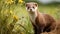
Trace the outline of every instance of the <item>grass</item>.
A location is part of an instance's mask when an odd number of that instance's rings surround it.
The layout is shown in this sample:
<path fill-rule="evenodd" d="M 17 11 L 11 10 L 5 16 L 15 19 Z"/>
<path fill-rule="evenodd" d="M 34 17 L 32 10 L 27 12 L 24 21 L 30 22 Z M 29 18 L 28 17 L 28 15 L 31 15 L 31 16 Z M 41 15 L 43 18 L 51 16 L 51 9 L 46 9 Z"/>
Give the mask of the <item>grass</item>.
<path fill-rule="evenodd" d="M 9 10 L 13 10 L 11 11 L 15 14 L 9 15 L 9 18 L 5 18 L 8 20 L 6 20 L 7 22 L 0 22 L 0 23 L 4 24 L 5 23 L 7 24 L 1 26 L 2 28 L 1 27 L 2 31 L 1 29 L 0 32 L 2 34 L 4 34 L 5 31 L 8 30 L 7 32 L 11 31 L 10 32 L 9 34 L 33 34 L 34 33 L 31 22 L 30 22 L 28 13 L 27 12 L 25 6 L 22 5 L 22 6 L 19 4 L 15 5 L 16 4 L 10 5 L 10 9 L 6 8 L 8 7 L 3 8 L 1 12 L 2 12 L 2 15 L 4 11 L 7 10 L 8 10 L 9 13 Z M 52 6 L 54 5 L 50 6 L 46 6 L 42 5 L 44 6 L 40 5 L 39 6 L 38 8 L 40 12 L 45 13 L 46 13 L 52 16 L 56 19 L 60 19 L 60 7 L 59 9 L 60 6 Z M 12 22 L 13 18 L 12 17 L 13 15 L 17 15 L 19 19 L 18 21 L 14 22 Z M 12 23 L 12 25 L 10 25 L 10 27 L 9 27 L 8 25 L 8 29 L 7 26 L 8 23 Z M 3 15 L 3 18 L 1 14 L 0 16 L 3 20 L 4 16 Z M 6 28 L 4 31 L 3 27 Z M 12 27 L 13 25 L 14 27 L 13 28 Z M 11 26 L 12 30 L 11 28 L 10 30 L 10 28 Z M 0 20 L 1 21 L 1 18 Z M 5 27 L 5 25 L 6 25 L 6 26 Z"/>

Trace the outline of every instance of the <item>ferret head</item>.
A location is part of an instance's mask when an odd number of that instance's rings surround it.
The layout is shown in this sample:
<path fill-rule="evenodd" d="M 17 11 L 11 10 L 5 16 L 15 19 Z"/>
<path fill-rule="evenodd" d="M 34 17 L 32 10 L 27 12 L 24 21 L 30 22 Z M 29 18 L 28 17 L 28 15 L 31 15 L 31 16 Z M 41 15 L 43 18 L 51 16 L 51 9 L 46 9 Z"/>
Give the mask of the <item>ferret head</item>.
<path fill-rule="evenodd" d="M 33 13 L 36 11 L 37 11 L 38 7 L 37 3 L 31 2 L 27 3 L 26 4 L 26 8 L 28 12 Z"/>

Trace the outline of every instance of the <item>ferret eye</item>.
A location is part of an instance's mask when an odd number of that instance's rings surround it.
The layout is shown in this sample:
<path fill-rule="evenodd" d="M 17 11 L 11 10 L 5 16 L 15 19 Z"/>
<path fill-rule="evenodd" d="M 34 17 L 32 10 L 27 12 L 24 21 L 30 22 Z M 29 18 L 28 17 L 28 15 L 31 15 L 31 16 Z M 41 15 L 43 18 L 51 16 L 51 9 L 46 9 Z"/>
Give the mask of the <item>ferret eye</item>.
<path fill-rule="evenodd" d="M 30 8 L 29 6 L 28 9 Z"/>
<path fill-rule="evenodd" d="M 33 8 L 34 8 L 34 7 L 33 6 Z"/>

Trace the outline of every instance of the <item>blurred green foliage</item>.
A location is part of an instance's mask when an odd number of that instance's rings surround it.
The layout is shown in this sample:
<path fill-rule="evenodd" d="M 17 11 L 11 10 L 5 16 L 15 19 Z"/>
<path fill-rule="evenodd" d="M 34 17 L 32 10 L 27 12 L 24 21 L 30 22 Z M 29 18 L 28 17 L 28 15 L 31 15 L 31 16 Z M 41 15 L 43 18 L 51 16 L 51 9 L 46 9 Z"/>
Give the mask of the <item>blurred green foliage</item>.
<path fill-rule="evenodd" d="M 24 4 L 27 2 L 25 1 L 29 2 L 26 0 L 22 1 L 24 0 L 0 0 L 0 34 L 33 34 L 34 33 L 32 25 L 29 19 L 29 17 Z M 49 14 L 55 18 L 56 19 L 60 19 L 60 5 L 57 6 L 53 5 L 40 5 L 39 3 L 39 10 L 40 12 Z"/>

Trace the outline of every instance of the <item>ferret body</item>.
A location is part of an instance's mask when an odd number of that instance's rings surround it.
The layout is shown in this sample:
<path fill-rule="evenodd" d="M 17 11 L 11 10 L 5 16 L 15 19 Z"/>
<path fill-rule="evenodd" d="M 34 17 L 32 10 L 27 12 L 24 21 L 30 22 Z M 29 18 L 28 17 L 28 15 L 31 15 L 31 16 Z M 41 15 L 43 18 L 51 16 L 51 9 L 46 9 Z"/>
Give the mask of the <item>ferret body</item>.
<path fill-rule="evenodd" d="M 46 31 L 46 32 L 50 32 L 50 31 L 55 29 L 56 25 L 56 23 L 55 19 L 51 16 L 47 14 L 40 13 L 38 10 L 38 6 L 37 3 L 31 2 L 30 2 L 26 4 L 26 8 L 28 12 L 30 19 L 30 20 L 32 23 L 35 33 L 35 34 L 39 34 Z"/>

